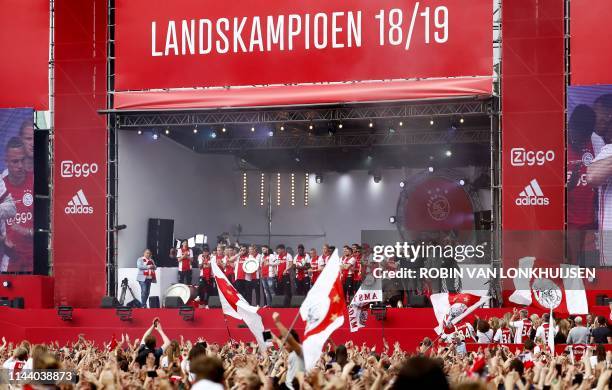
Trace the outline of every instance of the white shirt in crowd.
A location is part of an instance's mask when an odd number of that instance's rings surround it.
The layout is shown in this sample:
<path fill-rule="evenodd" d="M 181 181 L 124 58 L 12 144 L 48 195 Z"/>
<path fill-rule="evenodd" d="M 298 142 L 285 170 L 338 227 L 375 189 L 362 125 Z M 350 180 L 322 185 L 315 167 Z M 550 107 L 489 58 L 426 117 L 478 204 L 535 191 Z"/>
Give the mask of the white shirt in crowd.
<path fill-rule="evenodd" d="M 548 340 L 548 336 L 549 328 L 548 322 L 539 326 L 536 331 L 536 335 L 535 336 L 536 340 L 539 338 L 545 342 L 549 341 Z M 553 336 L 555 336 L 556 335 L 558 331 L 558 327 L 553 326 Z"/>
<path fill-rule="evenodd" d="M 305 366 L 303 358 L 298 355 L 297 353 L 292 351 L 288 356 L 287 367 L 288 365 L 286 376 L 286 385 L 290 390 L 294 390 L 292 383 L 294 379 L 298 372 L 305 372 Z"/>
<path fill-rule="evenodd" d="M 606 266 L 612 265 L 612 236 L 610 232 L 612 229 L 612 186 L 609 179 L 605 184 L 599 187 L 599 229 L 602 234 L 600 238 L 601 243 L 600 252 L 600 264 Z M 607 158 L 612 157 L 612 144 L 607 144 L 602 147 L 599 153 L 596 152 L 596 156 L 593 162 L 596 162 Z"/>
<path fill-rule="evenodd" d="M 183 359 L 181 362 L 181 369 L 183 372 L 188 374 L 188 378 L 191 383 L 193 383 L 196 379 L 196 378 L 195 374 L 191 373 L 189 369 L 189 360 L 187 359 Z M 193 386 L 192 389 L 194 388 Z"/>
<path fill-rule="evenodd" d="M 211 381 L 206 379 L 203 379 L 198 381 L 190 388 L 193 390 L 224 390 L 224 389 L 223 385 Z"/>
<path fill-rule="evenodd" d="M 477 330 L 476 335 L 477 333 L 477 342 L 480 343 L 493 343 L 493 341 L 494 333 L 492 329 L 487 330 L 489 331 L 483 333 L 483 332 Z"/>
<path fill-rule="evenodd" d="M 528 321 L 529 324 L 531 324 L 531 321 L 527 319 L 521 319 L 516 321 L 510 322 L 510 326 L 514 328 L 515 329 L 514 336 L 514 343 L 518 344 L 522 344 L 523 342 L 523 337 L 524 335 L 527 339 L 529 336 L 528 334 L 523 334 L 527 332 L 527 329 L 524 330 L 525 321 Z"/>

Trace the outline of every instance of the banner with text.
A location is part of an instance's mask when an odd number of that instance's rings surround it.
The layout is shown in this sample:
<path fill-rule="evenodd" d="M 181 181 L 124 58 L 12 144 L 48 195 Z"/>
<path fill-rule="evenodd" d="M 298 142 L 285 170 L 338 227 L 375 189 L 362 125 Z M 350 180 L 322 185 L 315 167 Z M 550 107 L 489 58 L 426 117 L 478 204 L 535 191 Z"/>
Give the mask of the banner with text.
<path fill-rule="evenodd" d="M 374 2 L 363 0 L 301 1 L 267 0 L 220 2 L 193 0 L 168 1 L 158 0 L 118 0 L 116 4 L 116 89 L 120 91 L 163 88 L 239 86 L 416 78 L 432 78 L 466 76 L 490 76 L 492 72 L 491 30 L 492 20 L 492 3 L 486 0 L 461 1 L 457 0 L 386 0 Z"/>

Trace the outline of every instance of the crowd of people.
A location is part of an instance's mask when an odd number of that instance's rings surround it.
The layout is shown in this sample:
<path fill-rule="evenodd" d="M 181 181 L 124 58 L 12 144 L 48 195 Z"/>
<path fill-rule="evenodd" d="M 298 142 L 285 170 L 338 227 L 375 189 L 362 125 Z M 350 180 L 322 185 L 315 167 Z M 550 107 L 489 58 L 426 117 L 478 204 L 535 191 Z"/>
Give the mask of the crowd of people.
<path fill-rule="evenodd" d="M 3 369 L 14 372 L 30 369 L 59 369 L 75 373 L 72 383 L 64 383 L 58 388 L 69 389 L 288 389 L 422 389 L 609 389 L 612 370 L 612 354 L 601 345 L 584 348 L 582 355 L 570 353 L 552 354 L 539 341 L 539 327 L 535 329 L 534 341 L 528 337 L 518 349 L 501 344 L 488 344 L 468 353 L 461 337 L 424 339 L 415 350 L 404 350 L 397 341 L 391 348 L 384 338 L 381 346 L 357 345 L 350 341 L 337 346 L 330 337 L 315 368 L 307 372 L 304 368 L 300 339 L 296 331 L 285 328 L 278 312 L 273 317 L 277 330 L 265 351 L 261 351 L 255 343 L 228 340 L 222 344 L 208 342 L 204 339 L 186 340 L 180 335 L 174 340 L 169 339 L 157 317 L 140 339 L 131 340 L 127 334 L 98 346 L 80 334 L 77 341 L 63 345 L 56 342 L 33 345 L 26 341 L 16 344 L 4 342 L 0 347 L 0 359 Z M 516 326 L 529 320 L 520 313 L 513 313 L 509 317 Z M 489 333 L 478 323 L 479 333 Z M 574 318 L 575 329 L 581 327 Z M 570 329 L 568 337 L 574 335 Z"/>

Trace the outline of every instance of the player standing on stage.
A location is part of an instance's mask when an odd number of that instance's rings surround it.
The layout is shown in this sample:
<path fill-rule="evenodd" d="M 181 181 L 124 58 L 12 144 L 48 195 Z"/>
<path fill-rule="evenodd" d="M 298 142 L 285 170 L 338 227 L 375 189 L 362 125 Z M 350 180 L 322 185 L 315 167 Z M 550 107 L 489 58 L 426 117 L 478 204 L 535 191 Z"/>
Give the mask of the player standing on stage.
<path fill-rule="evenodd" d="M 355 259 L 353 256 L 352 249 L 346 244 L 343 249 L 343 255 L 340 261 L 341 279 L 343 283 L 344 292 L 347 303 L 348 301 L 349 303 L 354 292 L 353 289 L 353 278 L 355 263 Z"/>
<path fill-rule="evenodd" d="M 201 307 L 203 305 L 208 309 L 208 298 L 213 287 L 211 273 L 211 258 L 210 251 L 208 246 L 204 246 L 202 254 L 199 255 L 198 259 L 198 263 L 200 271 L 200 277 L 198 289 L 199 298 Z"/>
<path fill-rule="evenodd" d="M 296 291 L 297 295 L 306 295 L 307 291 L 307 279 L 306 274 L 310 261 L 310 257 L 305 251 L 304 244 L 299 244 L 297 247 L 297 253 L 294 259 L 294 263 L 296 268 Z"/>
<path fill-rule="evenodd" d="M 251 273 L 247 273 L 247 280 L 249 280 L 248 288 L 249 292 L 248 295 L 252 297 L 252 292 L 255 291 L 255 305 L 259 305 L 261 297 L 260 286 L 260 274 L 261 256 L 257 252 L 257 246 L 253 244 L 249 246 L 248 255 L 247 261 L 251 262 L 255 262 L 257 265 L 257 271 Z M 249 299 L 249 305 L 251 302 Z"/>
<path fill-rule="evenodd" d="M 267 245 L 262 245 L 261 264 L 261 280 L 263 284 L 264 296 L 265 300 L 264 305 L 267 306 L 272 306 L 272 295 L 275 290 L 276 278 L 276 258 Z"/>
<path fill-rule="evenodd" d="M 7 272 L 33 272 L 33 205 L 34 201 L 33 190 L 33 174 L 26 171 L 26 154 L 23 142 L 18 137 L 12 137 L 7 143 L 5 151 L 5 160 L 7 168 L 7 175 L 4 179 L 4 186 L 6 190 L 0 198 L 1 204 L 0 217 L 6 221 L 5 255 L 8 259 Z"/>
<path fill-rule="evenodd" d="M 239 294 L 243 296 L 250 304 L 251 297 L 249 293 L 247 276 L 243 269 L 244 264 L 248 257 L 247 249 L 246 245 L 240 245 L 239 251 L 237 259 L 234 263 L 234 276 L 235 280 L 234 285 Z"/>
<path fill-rule="evenodd" d="M 291 255 L 287 253 L 285 246 L 283 244 L 279 244 L 276 248 L 277 256 L 277 266 L 278 294 L 284 296 L 283 306 L 289 308 L 292 296 L 292 289 L 290 276 L 290 272 L 293 267 L 293 260 Z"/>
<path fill-rule="evenodd" d="M 191 264 L 193 257 L 193 251 L 189 247 L 187 241 L 183 241 L 181 248 L 177 252 L 179 272 L 178 273 L 178 282 L 183 284 L 190 285 L 192 284 L 192 268 Z"/>
<path fill-rule="evenodd" d="M 308 290 L 313 286 L 317 279 L 320 274 L 321 270 L 325 264 L 324 263 L 323 257 L 318 255 L 315 248 L 310 248 L 310 261 Z"/>

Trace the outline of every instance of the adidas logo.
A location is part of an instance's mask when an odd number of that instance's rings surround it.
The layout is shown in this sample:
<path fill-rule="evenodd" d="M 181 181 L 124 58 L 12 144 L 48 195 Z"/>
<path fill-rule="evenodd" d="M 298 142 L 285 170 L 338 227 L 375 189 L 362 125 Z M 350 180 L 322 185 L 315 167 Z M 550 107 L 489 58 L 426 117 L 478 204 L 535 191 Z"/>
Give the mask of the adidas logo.
<path fill-rule="evenodd" d="M 65 214 L 92 214 L 94 210 L 92 206 L 90 206 L 88 202 L 82 189 L 80 189 L 73 197 L 68 203 L 65 209 Z"/>
<path fill-rule="evenodd" d="M 515 201 L 517 206 L 545 206 L 549 205 L 549 198 L 544 196 L 544 194 L 536 179 L 530 180 L 530 182 L 519 195 Z"/>

